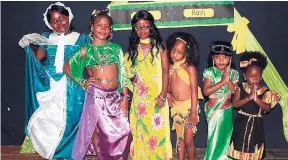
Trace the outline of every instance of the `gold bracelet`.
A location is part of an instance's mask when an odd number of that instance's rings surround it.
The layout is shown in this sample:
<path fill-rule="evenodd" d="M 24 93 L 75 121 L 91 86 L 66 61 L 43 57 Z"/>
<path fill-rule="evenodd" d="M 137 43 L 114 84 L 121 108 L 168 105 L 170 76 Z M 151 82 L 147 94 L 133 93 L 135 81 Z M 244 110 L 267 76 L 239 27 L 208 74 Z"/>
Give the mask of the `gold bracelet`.
<path fill-rule="evenodd" d="M 237 88 L 237 86 L 234 86 L 234 91 L 231 91 L 232 94 L 234 94 Z"/>
<path fill-rule="evenodd" d="M 129 95 L 125 93 L 121 93 L 122 98 L 123 97 L 125 96 L 129 98 L 131 97 Z"/>
<path fill-rule="evenodd" d="M 160 95 L 158 96 L 164 101 L 166 101 L 166 98 L 165 98 Z"/>
<path fill-rule="evenodd" d="M 87 89 L 84 87 L 87 82 L 87 79 L 82 80 L 79 84 L 85 91 Z"/>

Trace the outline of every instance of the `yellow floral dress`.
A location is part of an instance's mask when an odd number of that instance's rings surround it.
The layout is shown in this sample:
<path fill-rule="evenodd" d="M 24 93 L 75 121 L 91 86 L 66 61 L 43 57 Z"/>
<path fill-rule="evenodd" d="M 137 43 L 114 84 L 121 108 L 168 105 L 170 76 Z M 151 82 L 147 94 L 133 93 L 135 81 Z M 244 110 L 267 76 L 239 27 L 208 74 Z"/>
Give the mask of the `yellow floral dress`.
<path fill-rule="evenodd" d="M 125 58 L 129 79 L 135 75 L 137 76 L 137 83 L 134 87 L 130 82 L 129 88 L 133 93 L 133 97 L 131 107 L 129 114 L 130 118 L 130 123 L 133 137 L 133 141 L 131 145 L 130 151 L 131 157 L 135 160 L 161 160 L 168 159 L 172 158 L 172 149 L 170 137 L 169 110 L 167 101 L 164 107 L 160 110 L 155 108 L 156 101 L 155 98 L 161 93 L 162 89 L 162 77 L 161 56 L 161 52 L 156 55 L 156 48 L 153 49 L 154 59 L 152 63 L 150 61 L 152 57 L 149 50 L 144 50 L 139 47 L 138 52 L 138 56 L 136 60 L 135 67 L 131 67 L 132 62 L 130 59 L 129 62 L 127 53 Z"/>

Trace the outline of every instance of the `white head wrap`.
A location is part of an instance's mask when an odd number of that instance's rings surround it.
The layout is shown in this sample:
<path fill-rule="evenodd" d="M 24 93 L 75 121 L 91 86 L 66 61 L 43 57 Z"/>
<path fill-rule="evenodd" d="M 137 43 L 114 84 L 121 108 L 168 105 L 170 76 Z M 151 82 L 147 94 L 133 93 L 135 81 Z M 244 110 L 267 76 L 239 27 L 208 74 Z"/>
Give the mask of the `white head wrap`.
<path fill-rule="evenodd" d="M 53 34 L 49 36 L 49 39 L 55 37 L 55 36 L 58 38 L 54 39 L 54 40 L 57 45 L 57 49 L 56 53 L 54 66 L 56 67 L 56 73 L 62 73 L 63 71 L 64 55 L 64 53 L 65 45 L 67 41 L 67 37 L 68 37 L 72 34 L 66 35 L 63 34 L 65 33 L 58 33 L 58 36 L 57 34 Z M 56 4 L 52 4 L 48 7 L 43 15 L 44 17 L 43 19 L 45 23 L 48 27 L 50 29 L 56 32 L 49 23 L 47 19 L 47 15 L 49 8 L 50 10 L 52 6 L 55 5 L 64 7 L 68 12 L 69 14 L 69 27 L 73 18 L 74 17 L 70 8 L 71 7 L 66 7 L 63 3 L 59 2 L 54 3 Z"/>
<path fill-rule="evenodd" d="M 53 30 L 52 26 L 50 24 L 47 19 L 47 15 L 49 8 L 50 10 L 52 6 L 55 5 L 64 7 L 68 12 L 69 14 L 69 27 L 73 18 L 74 17 L 70 8 L 71 7 L 66 7 L 63 3 L 59 2 L 55 2 L 57 3 L 52 4 L 48 7 L 43 15 L 44 17 L 43 19 L 46 25 L 49 29 Z"/>

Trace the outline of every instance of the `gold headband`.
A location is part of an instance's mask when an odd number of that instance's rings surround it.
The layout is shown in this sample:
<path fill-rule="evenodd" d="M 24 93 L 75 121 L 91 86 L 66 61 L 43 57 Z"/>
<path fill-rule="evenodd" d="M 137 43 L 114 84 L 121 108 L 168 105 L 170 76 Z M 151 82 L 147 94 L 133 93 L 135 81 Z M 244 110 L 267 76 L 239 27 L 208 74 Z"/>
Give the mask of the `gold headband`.
<path fill-rule="evenodd" d="M 176 40 L 179 40 L 183 42 L 184 44 L 185 42 L 185 46 L 187 44 L 186 41 L 179 37 L 177 37 Z"/>
<path fill-rule="evenodd" d="M 96 16 L 101 12 L 107 12 L 107 15 L 109 13 L 109 9 L 107 8 L 102 9 L 96 10 L 94 9 L 91 15 Z"/>
<path fill-rule="evenodd" d="M 110 15 L 107 13 L 109 13 L 109 9 L 108 8 L 104 8 L 104 9 L 95 10 L 95 9 L 92 11 L 91 16 L 95 17 L 94 18 L 101 12 L 105 12 L 108 14 L 106 15 Z M 93 21 L 92 23 L 90 20 L 90 24 L 89 22 L 90 26 L 92 26 Z"/>

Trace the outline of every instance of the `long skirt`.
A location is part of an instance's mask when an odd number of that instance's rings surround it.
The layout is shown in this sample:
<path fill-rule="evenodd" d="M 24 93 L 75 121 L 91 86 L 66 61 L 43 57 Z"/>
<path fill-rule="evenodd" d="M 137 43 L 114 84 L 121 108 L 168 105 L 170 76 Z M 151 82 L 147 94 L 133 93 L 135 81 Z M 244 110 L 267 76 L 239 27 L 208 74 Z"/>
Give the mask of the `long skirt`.
<path fill-rule="evenodd" d="M 230 158 L 235 159 L 247 160 L 262 159 L 265 152 L 264 148 L 265 140 L 265 134 L 262 121 L 262 117 L 260 116 L 256 116 L 241 112 L 237 114 L 237 115 L 234 122 L 233 131 L 231 138 L 230 148 L 229 155 Z"/>
<path fill-rule="evenodd" d="M 130 145 L 132 138 L 128 117 L 126 117 L 123 109 L 117 109 L 122 100 L 122 96 L 118 93 L 116 89 L 105 89 L 100 87 L 93 84 L 94 85 L 89 85 L 87 91 L 79 128 L 76 138 L 72 153 L 73 159 L 80 160 L 84 158 L 86 151 L 91 141 L 94 130 L 97 132 L 98 145 L 97 151 L 99 160 L 117 160 L 128 159 Z"/>
<path fill-rule="evenodd" d="M 214 108 L 209 108 L 207 107 L 209 106 L 205 105 L 205 112 L 208 124 L 208 135 L 207 146 L 205 154 L 204 160 L 225 160 L 229 159 L 228 157 L 229 145 L 233 127 L 232 116 L 232 110 L 233 110 L 232 106 L 230 106 L 226 108 L 220 108 L 215 110 L 217 111 L 211 112 L 209 115 L 209 111 Z"/>

